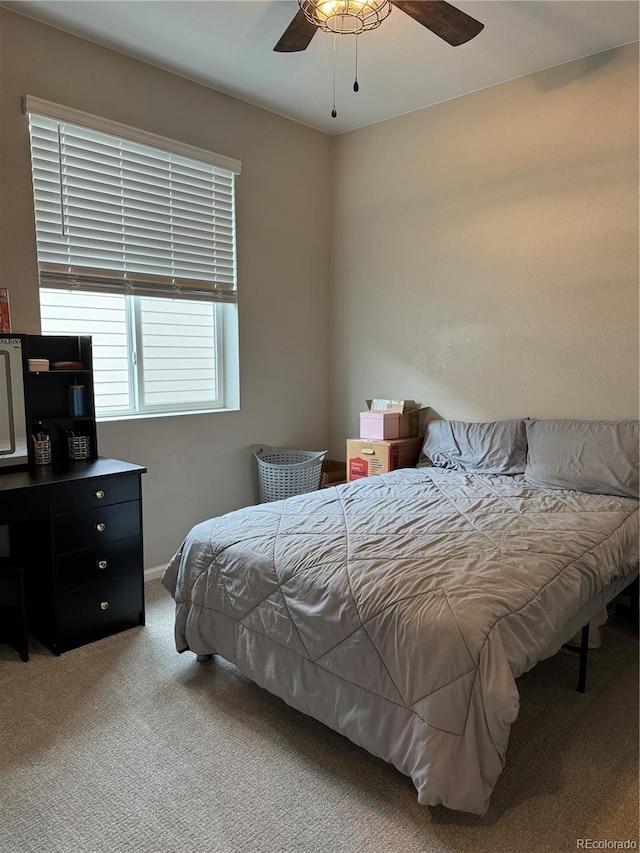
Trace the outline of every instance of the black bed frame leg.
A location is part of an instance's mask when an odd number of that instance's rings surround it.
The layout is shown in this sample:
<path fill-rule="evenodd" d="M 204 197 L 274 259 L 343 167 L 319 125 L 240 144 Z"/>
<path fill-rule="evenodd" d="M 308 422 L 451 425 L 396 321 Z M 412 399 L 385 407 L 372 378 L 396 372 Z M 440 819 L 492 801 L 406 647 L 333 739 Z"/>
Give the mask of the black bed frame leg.
<path fill-rule="evenodd" d="M 214 656 L 211 654 L 201 654 L 196 657 L 197 662 L 202 663 L 209 661 Z"/>
<path fill-rule="evenodd" d="M 577 691 L 581 693 L 585 693 L 586 687 L 587 661 L 588 657 L 589 630 L 590 626 L 588 622 L 582 629 L 581 636 L 580 656 L 579 665 L 579 674 Z"/>

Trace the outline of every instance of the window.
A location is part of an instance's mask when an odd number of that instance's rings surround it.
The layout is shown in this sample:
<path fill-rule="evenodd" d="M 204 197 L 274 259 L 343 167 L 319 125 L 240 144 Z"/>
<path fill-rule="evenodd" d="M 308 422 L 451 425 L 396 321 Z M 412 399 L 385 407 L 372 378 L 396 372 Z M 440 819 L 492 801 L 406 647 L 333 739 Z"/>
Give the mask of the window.
<path fill-rule="evenodd" d="M 231 408 L 237 405 L 237 328 L 235 214 L 235 179 L 240 163 L 36 99 L 25 98 L 25 111 L 29 114 L 43 334 L 91 334 L 94 354 L 96 410 L 101 417 Z"/>
<path fill-rule="evenodd" d="M 97 415 L 111 416 L 133 412 L 158 412 L 221 407 L 223 399 L 218 343 L 222 336 L 218 330 L 217 306 L 210 302 L 165 299 L 121 294 L 91 293 L 41 288 L 40 297 L 43 334 L 88 334 L 92 335 L 96 408 Z"/>

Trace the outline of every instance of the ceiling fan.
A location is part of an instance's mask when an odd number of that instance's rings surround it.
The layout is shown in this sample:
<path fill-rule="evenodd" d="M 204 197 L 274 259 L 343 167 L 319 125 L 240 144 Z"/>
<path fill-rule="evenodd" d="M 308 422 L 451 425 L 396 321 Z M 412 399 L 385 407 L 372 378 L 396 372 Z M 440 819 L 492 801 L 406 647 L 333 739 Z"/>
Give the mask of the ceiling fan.
<path fill-rule="evenodd" d="M 299 0 L 300 8 L 274 48 L 275 52 L 296 52 L 305 50 L 318 29 L 339 34 L 358 34 L 366 30 L 376 28 L 389 14 L 392 6 L 401 10 L 452 46 L 458 46 L 472 39 L 484 28 L 483 24 L 443 0 Z"/>

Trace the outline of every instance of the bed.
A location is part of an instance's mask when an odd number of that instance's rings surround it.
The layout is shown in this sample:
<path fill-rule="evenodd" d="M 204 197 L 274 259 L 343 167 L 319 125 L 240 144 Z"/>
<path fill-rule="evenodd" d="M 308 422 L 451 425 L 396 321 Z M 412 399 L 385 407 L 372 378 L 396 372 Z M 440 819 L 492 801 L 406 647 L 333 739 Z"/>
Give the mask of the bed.
<path fill-rule="evenodd" d="M 229 513 L 195 526 L 168 565 L 162 580 L 176 601 L 175 636 L 177 650 L 221 655 L 261 686 L 390 763 L 413 780 L 420 803 L 484 814 L 504 765 L 510 729 L 520 710 L 516 678 L 555 652 L 638 575 L 637 441 L 637 422 L 595 422 L 519 421 L 472 425 L 446 421 L 428 429 L 419 466 Z M 578 422 L 581 433 L 564 440 Z"/>

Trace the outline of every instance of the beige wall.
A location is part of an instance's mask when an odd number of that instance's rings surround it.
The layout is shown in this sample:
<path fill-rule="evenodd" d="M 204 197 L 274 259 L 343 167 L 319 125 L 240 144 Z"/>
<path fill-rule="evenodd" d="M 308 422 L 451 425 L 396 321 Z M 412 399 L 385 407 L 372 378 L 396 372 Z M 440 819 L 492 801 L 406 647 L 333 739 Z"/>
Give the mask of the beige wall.
<path fill-rule="evenodd" d="M 344 437 L 358 434 L 358 415 L 366 398 L 374 396 L 417 399 L 447 418 L 486 420 L 523 416 L 542 417 L 619 418 L 638 416 L 638 50 L 636 44 L 551 69 L 338 137 L 334 142 L 333 265 L 331 296 L 331 447 L 344 458 Z"/>
<path fill-rule="evenodd" d="M 100 424 L 99 452 L 148 466 L 149 472 L 143 479 L 146 565 L 157 565 L 169 558 L 193 523 L 254 501 L 249 448 L 254 441 L 324 450 L 328 439 L 328 320 L 329 137 L 288 120 L 0 8 L 0 285 L 10 288 L 14 331 L 39 332 L 38 284 L 34 238 L 27 121 L 21 112 L 20 96 L 30 94 L 240 159 L 244 168 L 237 185 L 238 264 L 240 312 L 241 411 Z"/>

